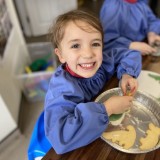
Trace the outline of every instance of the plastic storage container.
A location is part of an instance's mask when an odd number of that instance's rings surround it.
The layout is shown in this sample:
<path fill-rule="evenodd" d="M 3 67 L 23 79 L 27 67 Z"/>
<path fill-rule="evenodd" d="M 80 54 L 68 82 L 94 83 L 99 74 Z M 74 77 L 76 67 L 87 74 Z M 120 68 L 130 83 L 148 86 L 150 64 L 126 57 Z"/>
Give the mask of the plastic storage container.
<path fill-rule="evenodd" d="M 17 76 L 18 84 L 21 88 L 24 94 L 28 101 L 33 102 L 39 101 L 43 101 L 45 97 L 46 91 L 47 91 L 50 79 L 54 71 L 48 71 L 44 70 L 44 71 L 33 72 L 29 73 L 20 74 Z M 51 62 L 54 70 L 57 66 L 57 62 L 56 57 L 53 53 L 53 48 L 51 44 L 51 43 L 46 42 L 43 42 L 39 43 L 33 43 L 28 45 L 29 54 L 30 58 L 30 62 L 25 61 L 30 64 L 26 64 L 25 66 L 29 65 L 34 61 L 38 59 L 46 58 L 48 62 Z"/>

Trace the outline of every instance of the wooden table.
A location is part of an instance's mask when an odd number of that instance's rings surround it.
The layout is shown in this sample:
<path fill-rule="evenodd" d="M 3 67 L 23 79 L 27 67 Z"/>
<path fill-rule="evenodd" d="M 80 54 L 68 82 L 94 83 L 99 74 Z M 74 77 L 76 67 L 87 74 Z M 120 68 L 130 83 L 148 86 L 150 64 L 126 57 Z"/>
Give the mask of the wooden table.
<path fill-rule="evenodd" d="M 113 148 L 105 142 L 100 138 L 99 138 L 96 140 L 88 145 L 62 155 L 57 155 L 53 148 L 50 149 L 48 153 L 44 156 L 42 160 L 160 160 L 160 149 L 147 153 L 143 154 L 134 154 L 124 153 L 117 150 Z M 143 58 L 143 69 L 149 69 L 149 66 L 153 67 L 154 64 L 160 65 L 160 61 L 158 62 L 152 63 L 153 59 L 151 56 L 146 56 L 144 57 Z M 110 89 L 118 86 L 118 81 L 114 76 L 107 84 L 104 88 L 104 90 Z M 158 68 L 159 73 L 160 72 L 160 68 Z M 157 67 L 154 68 L 157 69 Z"/>

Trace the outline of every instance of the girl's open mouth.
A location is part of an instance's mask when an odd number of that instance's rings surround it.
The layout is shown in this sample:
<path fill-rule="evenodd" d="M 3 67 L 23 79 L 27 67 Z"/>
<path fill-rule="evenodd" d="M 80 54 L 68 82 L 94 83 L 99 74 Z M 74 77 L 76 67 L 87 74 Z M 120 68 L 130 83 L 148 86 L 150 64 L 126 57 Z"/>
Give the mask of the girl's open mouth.
<path fill-rule="evenodd" d="M 96 62 L 92 62 L 94 63 L 89 63 L 79 64 L 80 67 L 85 70 L 89 70 L 94 68 Z"/>

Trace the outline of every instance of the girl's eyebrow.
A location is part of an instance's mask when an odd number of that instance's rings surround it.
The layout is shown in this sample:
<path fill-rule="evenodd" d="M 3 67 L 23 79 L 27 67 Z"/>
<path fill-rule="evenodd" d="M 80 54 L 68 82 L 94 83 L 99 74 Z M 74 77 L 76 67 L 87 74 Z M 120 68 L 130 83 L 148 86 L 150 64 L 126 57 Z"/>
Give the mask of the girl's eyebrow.
<path fill-rule="evenodd" d="M 102 39 L 94 39 L 94 41 L 100 41 L 101 43 Z"/>
<path fill-rule="evenodd" d="M 73 39 L 68 42 L 70 43 L 80 41 L 82 40 L 79 39 Z M 97 41 L 102 42 L 102 39 L 94 39 L 91 41 Z"/>
<path fill-rule="evenodd" d="M 68 42 L 70 43 L 80 41 L 80 39 L 73 39 Z"/>

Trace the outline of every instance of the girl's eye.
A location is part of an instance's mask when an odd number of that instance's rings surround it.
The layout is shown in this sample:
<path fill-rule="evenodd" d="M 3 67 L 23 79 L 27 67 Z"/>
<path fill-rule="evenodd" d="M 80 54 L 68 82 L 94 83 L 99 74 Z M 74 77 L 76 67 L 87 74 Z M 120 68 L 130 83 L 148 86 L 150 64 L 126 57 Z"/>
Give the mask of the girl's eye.
<path fill-rule="evenodd" d="M 75 44 L 70 47 L 72 48 L 79 48 L 81 46 L 79 44 Z"/>
<path fill-rule="evenodd" d="M 102 45 L 99 43 L 93 43 L 92 46 L 97 47 Z"/>

